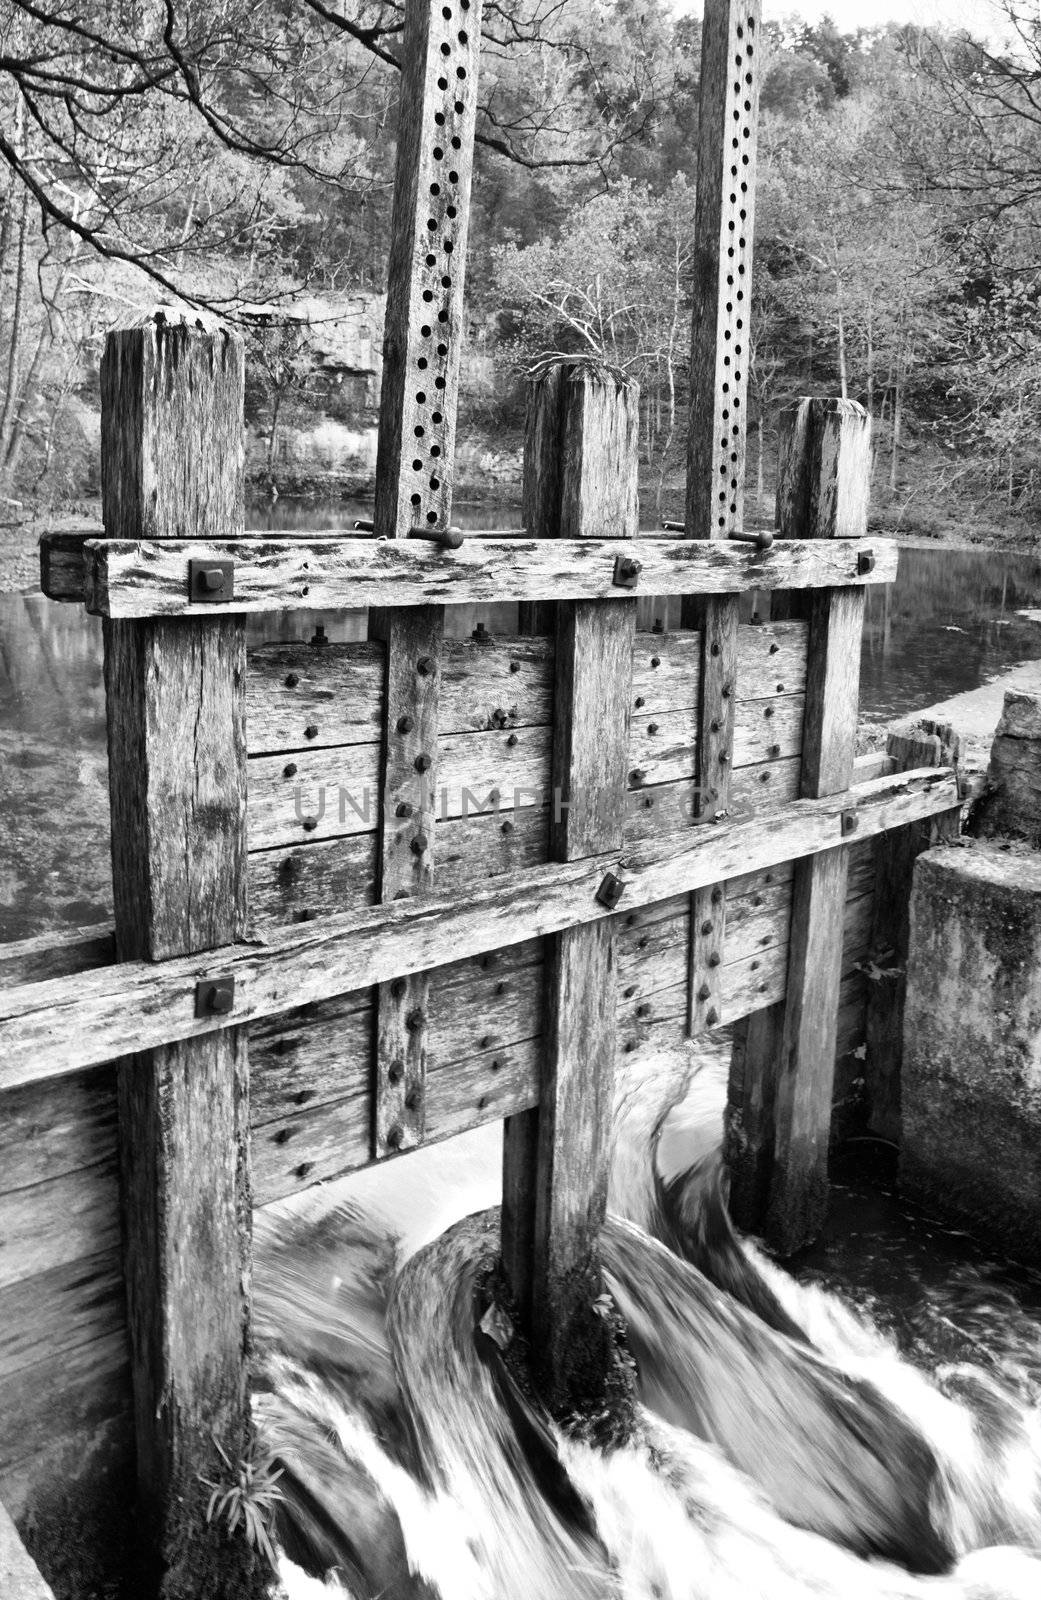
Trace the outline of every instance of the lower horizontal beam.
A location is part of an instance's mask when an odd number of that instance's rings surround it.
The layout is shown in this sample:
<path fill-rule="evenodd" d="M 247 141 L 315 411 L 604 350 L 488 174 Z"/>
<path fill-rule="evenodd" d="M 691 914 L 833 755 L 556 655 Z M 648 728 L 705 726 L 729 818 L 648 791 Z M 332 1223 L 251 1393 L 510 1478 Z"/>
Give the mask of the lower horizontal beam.
<path fill-rule="evenodd" d="M 948 810 L 958 804 L 957 776 L 948 769 L 930 769 L 878 779 L 837 796 L 796 802 L 751 820 L 693 829 L 689 843 L 677 846 L 676 837 L 579 861 L 530 869 L 463 900 L 446 896 L 394 903 L 271 931 L 266 943 L 246 944 L 158 963 L 130 962 L 41 983 L 23 985 L 0 993 L 0 1090 L 255 1019 L 476 954 L 596 921 L 610 914 L 595 897 L 608 871 L 622 880 L 621 913 L 733 877 L 802 858 Z M 235 978 L 233 1010 L 214 1017 L 196 1017 L 196 983 L 219 976 Z"/>
<path fill-rule="evenodd" d="M 143 541 L 95 540 L 84 544 L 86 609 L 101 615 L 121 618 L 268 611 L 579 599 L 630 599 L 641 594 L 658 596 L 833 588 L 893 582 L 899 553 L 894 542 L 881 539 L 776 542 L 765 552 L 748 543 L 642 537 L 622 542 L 608 539 L 494 540 L 469 541 L 453 552 L 421 541 L 329 537 L 308 540 L 277 538 Z M 191 598 L 188 563 L 234 563 L 223 601 L 205 604 Z M 623 558 L 638 567 L 631 580 L 617 581 L 616 563 Z"/>

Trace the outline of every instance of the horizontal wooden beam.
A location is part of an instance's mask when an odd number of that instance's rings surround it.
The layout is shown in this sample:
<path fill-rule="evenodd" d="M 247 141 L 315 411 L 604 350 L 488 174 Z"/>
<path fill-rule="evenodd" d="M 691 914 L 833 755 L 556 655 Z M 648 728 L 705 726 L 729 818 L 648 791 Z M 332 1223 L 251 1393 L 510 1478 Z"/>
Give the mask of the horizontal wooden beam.
<path fill-rule="evenodd" d="M 896 576 L 898 548 L 884 539 L 778 542 L 765 552 L 746 542 L 645 538 L 630 540 L 581 539 L 469 541 L 453 552 L 421 541 L 328 537 L 306 542 L 296 539 L 87 541 L 87 610 L 115 619 L 257 611 L 378 607 L 571 599 L 632 599 L 636 594 L 671 595 L 828 588 L 891 582 Z M 189 597 L 189 562 L 234 562 L 233 595 L 225 604 L 197 603 Z M 640 564 L 635 589 L 614 582 L 616 558 Z"/>
<path fill-rule="evenodd" d="M 537 867 L 465 898 L 438 896 L 422 901 L 403 901 L 270 932 L 266 941 L 155 963 L 136 961 L 41 983 L 18 986 L 0 994 L 0 1089 L 55 1076 L 171 1041 L 193 1037 L 434 966 L 594 921 L 608 914 L 595 896 L 609 870 L 623 881 L 622 912 L 742 874 L 812 855 L 952 808 L 958 800 L 956 775 L 947 769 L 930 769 L 877 780 L 837 796 L 796 802 L 751 820 L 697 829 L 688 844 L 679 844 L 676 836 L 574 862 Z M 215 977 L 235 978 L 234 1009 L 216 1016 L 196 1017 L 196 984 Z"/>

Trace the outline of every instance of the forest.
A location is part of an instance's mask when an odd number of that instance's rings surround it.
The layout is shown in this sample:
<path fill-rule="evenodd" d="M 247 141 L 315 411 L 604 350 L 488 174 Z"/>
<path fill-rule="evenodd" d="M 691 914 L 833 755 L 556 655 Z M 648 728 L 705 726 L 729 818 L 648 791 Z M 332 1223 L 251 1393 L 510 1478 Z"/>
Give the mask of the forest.
<path fill-rule="evenodd" d="M 0 0 L 0 523 L 15 528 L 31 515 L 81 508 L 97 492 L 98 360 L 105 329 L 159 302 L 187 304 L 240 325 L 248 342 L 252 493 L 365 493 L 378 391 L 378 343 L 390 215 L 403 5 L 389 0 L 98 0 L 88 16 L 73 0 Z M 1003 0 L 1008 45 L 902 25 L 843 32 L 830 21 L 769 24 L 761 103 L 748 462 L 748 512 L 769 521 L 771 465 L 778 413 L 793 396 L 813 390 L 858 398 L 874 416 L 874 514 L 887 528 L 997 538 L 1032 538 L 1041 521 L 1036 439 L 1041 428 L 1041 8 Z M 696 170 L 700 21 L 661 0 L 490 0 L 485 4 L 479 127 L 468 259 L 468 322 L 458 491 L 516 499 L 525 374 L 553 353 L 590 354 L 640 380 L 645 507 L 671 515 L 682 492 Z M 327 438 L 329 451 L 292 445 Z"/>

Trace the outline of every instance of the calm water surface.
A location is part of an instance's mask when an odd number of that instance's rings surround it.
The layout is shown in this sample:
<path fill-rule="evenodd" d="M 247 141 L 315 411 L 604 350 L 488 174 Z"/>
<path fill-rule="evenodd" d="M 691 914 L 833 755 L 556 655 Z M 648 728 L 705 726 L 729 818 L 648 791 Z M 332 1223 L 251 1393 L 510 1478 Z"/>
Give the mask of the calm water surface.
<path fill-rule="evenodd" d="M 0 846 L 0 941 L 20 938 L 57 926 L 82 926 L 110 916 L 110 878 L 107 837 L 107 786 L 100 622 L 72 606 L 55 604 L 38 595 L 0 596 L 0 793 L 5 821 Z M 1023 609 L 1041 607 L 1041 558 L 958 550 L 904 549 L 895 585 L 868 589 L 862 665 L 862 709 L 865 717 L 880 723 L 987 682 L 1019 662 L 1041 657 L 1041 626 L 1016 614 Z M 284 613 L 252 616 L 248 627 L 250 643 L 309 636 L 318 621 L 332 641 L 363 637 L 363 613 Z M 365 506 L 345 504 L 332 509 L 281 505 L 249 516 L 253 526 L 350 528 Z M 520 513 L 509 508 L 499 516 L 484 509 L 459 516 L 467 527 L 516 526 Z M 479 610 L 492 632 L 512 630 L 516 608 L 505 604 Z M 465 637 L 479 616 L 475 607 L 449 607 L 449 631 Z M 641 607 L 643 627 L 671 610 L 648 600 Z"/>

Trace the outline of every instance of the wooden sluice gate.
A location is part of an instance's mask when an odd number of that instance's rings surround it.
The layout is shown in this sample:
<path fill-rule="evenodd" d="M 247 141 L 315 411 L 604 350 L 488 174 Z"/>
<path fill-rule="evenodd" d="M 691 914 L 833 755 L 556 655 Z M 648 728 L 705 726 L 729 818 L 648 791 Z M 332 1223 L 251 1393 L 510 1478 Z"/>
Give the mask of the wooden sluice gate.
<path fill-rule="evenodd" d="M 557 364 L 532 385 L 525 463 L 525 537 L 451 536 L 451 485 L 481 18 L 409 0 L 373 537 L 244 532 L 241 340 L 164 314 L 110 336 L 102 368 L 104 535 L 44 541 L 45 590 L 104 618 L 116 926 L 78 939 L 39 939 L 0 950 L 0 1492 L 18 1511 L 69 1465 L 78 1442 L 117 1437 L 132 1403 L 139 1489 L 161 1592 L 230 1593 L 237 1546 L 207 1521 L 204 1483 L 249 1451 L 250 1223 L 254 1208 L 482 1124 L 505 1119 L 503 1262 L 547 1397 L 563 1405 L 598 1290 L 597 1234 L 605 1212 L 614 1065 L 733 1026 L 730 1137 L 741 1219 L 789 1250 L 814 1234 L 824 1213 L 834 1060 L 864 1039 L 863 961 L 872 931 L 873 840 L 958 810 L 957 776 L 947 767 L 896 772 L 854 758 L 864 588 L 894 578 L 896 549 L 867 533 L 868 420 L 856 405 L 804 400 L 786 417 L 777 540 L 742 536 L 742 491 L 754 178 L 758 3 L 707 5 L 687 537 L 638 531 L 636 387 L 588 363 Z M 453 633 L 453 607 L 516 603 L 516 632 Z M 246 618 L 275 609 L 300 615 L 298 641 L 247 647 Z M 368 609 L 366 640 L 332 643 L 308 613 Z M 636 625 L 644 597 L 682 597 L 681 627 L 658 632 Z"/>

